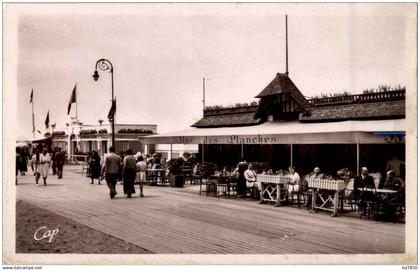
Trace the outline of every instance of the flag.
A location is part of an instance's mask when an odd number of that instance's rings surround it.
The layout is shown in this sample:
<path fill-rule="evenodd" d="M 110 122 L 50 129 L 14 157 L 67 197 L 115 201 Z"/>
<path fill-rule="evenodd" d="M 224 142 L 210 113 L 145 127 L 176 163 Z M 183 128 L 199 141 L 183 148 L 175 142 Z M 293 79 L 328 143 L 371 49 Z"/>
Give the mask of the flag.
<path fill-rule="evenodd" d="M 48 111 L 45 122 L 46 128 L 50 127 L 49 126 L 49 111 Z"/>
<path fill-rule="evenodd" d="M 30 103 L 34 102 L 33 101 L 33 89 L 32 89 L 30 97 Z"/>
<path fill-rule="evenodd" d="M 114 119 L 114 117 L 116 109 L 116 100 L 115 98 L 112 102 L 112 105 L 108 114 L 108 118 L 111 123 Z"/>
<path fill-rule="evenodd" d="M 70 100 L 68 104 L 68 115 L 70 112 L 71 108 L 71 104 L 76 102 L 76 93 L 77 83 L 76 83 L 72 92 L 72 94 Z"/>

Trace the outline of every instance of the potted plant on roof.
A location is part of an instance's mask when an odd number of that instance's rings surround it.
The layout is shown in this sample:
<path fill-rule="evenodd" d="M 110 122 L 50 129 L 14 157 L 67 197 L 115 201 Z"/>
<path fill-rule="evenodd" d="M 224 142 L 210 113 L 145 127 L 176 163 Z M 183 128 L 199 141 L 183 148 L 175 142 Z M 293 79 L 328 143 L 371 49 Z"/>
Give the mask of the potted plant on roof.
<path fill-rule="evenodd" d="M 169 174 L 169 178 L 170 186 L 173 187 L 183 187 L 184 185 L 184 176 L 182 173 L 182 167 L 184 163 L 184 161 L 182 157 L 175 159 L 171 159 L 168 163 Z"/>

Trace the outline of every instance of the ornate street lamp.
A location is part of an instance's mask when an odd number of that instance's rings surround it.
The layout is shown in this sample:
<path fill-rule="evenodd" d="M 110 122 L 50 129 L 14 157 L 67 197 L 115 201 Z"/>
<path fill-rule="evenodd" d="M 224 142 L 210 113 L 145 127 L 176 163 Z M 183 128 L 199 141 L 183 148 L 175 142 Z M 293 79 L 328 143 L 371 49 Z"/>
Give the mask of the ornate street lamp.
<path fill-rule="evenodd" d="M 94 74 L 92 76 L 95 81 L 99 80 L 100 75 L 99 77 L 98 69 L 104 71 L 105 71 L 109 70 L 111 74 L 112 92 L 112 105 L 114 102 L 114 91 L 113 70 L 113 66 L 111 62 L 109 60 L 105 59 L 100 59 L 96 62 Z M 112 111 L 112 118 L 110 119 L 111 125 L 112 142 L 112 146 L 115 147 L 115 111 L 116 110 Z"/>

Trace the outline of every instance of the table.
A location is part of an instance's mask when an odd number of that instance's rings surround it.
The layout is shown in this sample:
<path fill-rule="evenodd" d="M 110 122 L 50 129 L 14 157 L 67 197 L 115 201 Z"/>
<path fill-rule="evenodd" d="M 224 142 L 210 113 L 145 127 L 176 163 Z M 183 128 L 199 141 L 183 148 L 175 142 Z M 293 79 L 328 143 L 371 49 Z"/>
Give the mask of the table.
<path fill-rule="evenodd" d="M 345 187 L 345 180 L 325 179 L 320 179 L 314 178 L 316 179 L 308 179 L 308 186 L 312 191 L 312 202 L 311 211 L 319 209 L 334 212 L 330 215 L 333 217 L 336 217 L 338 212 L 339 204 L 339 192 L 343 191 Z M 319 199 L 321 203 L 317 205 L 317 199 Z M 328 206 L 332 203 L 332 207 Z"/>
<path fill-rule="evenodd" d="M 236 196 L 236 186 L 235 184 L 231 182 L 231 177 L 229 176 L 217 175 L 210 175 L 206 184 L 206 195 L 208 195 L 208 193 L 215 193 L 216 197 L 225 196 L 230 197 L 231 195 L 231 190 L 232 192 L 232 196 Z M 200 188 L 201 190 L 201 185 Z"/>
<path fill-rule="evenodd" d="M 260 203 L 269 202 L 275 202 L 275 206 L 278 207 L 280 206 L 282 201 L 287 201 L 287 191 L 285 185 L 292 179 L 288 176 L 274 175 L 269 175 L 257 174 L 257 182 L 260 182 L 261 187 L 260 194 Z"/>
<path fill-rule="evenodd" d="M 397 193 L 398 191 L 387 189 L 383 189 L 367 188 L 358 188 L 358 190 L 363 191 L 367 191 L 375 193 L 381 193 L 386 194 L 386 193 L 390 194 Z"/>

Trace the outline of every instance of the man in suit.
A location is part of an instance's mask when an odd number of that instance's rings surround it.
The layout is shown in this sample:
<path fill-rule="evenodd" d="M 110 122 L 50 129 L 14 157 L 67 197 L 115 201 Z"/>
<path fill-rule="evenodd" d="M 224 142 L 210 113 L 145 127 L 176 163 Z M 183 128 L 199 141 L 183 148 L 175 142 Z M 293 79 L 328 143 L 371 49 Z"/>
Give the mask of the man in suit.
<path fill-rule="evenodd" d="M 360 196 L 361 203 L 362 209 L 362 214 L 365 215 L 366 213 L 366 209 L 367 205 L 366 201 L 372 201 L 376 198 L 375 197 L 374 193 L 370 191 L 360 191 L 359 188 L 375 188 L 375 185 L 374 180 L 372 176 L 368 175 L 368 170 L 366 167 L 362 167 L 361 170 L 361 175 L 355 177 L 354 184 L 354 195 L 356 196 Z"/>

